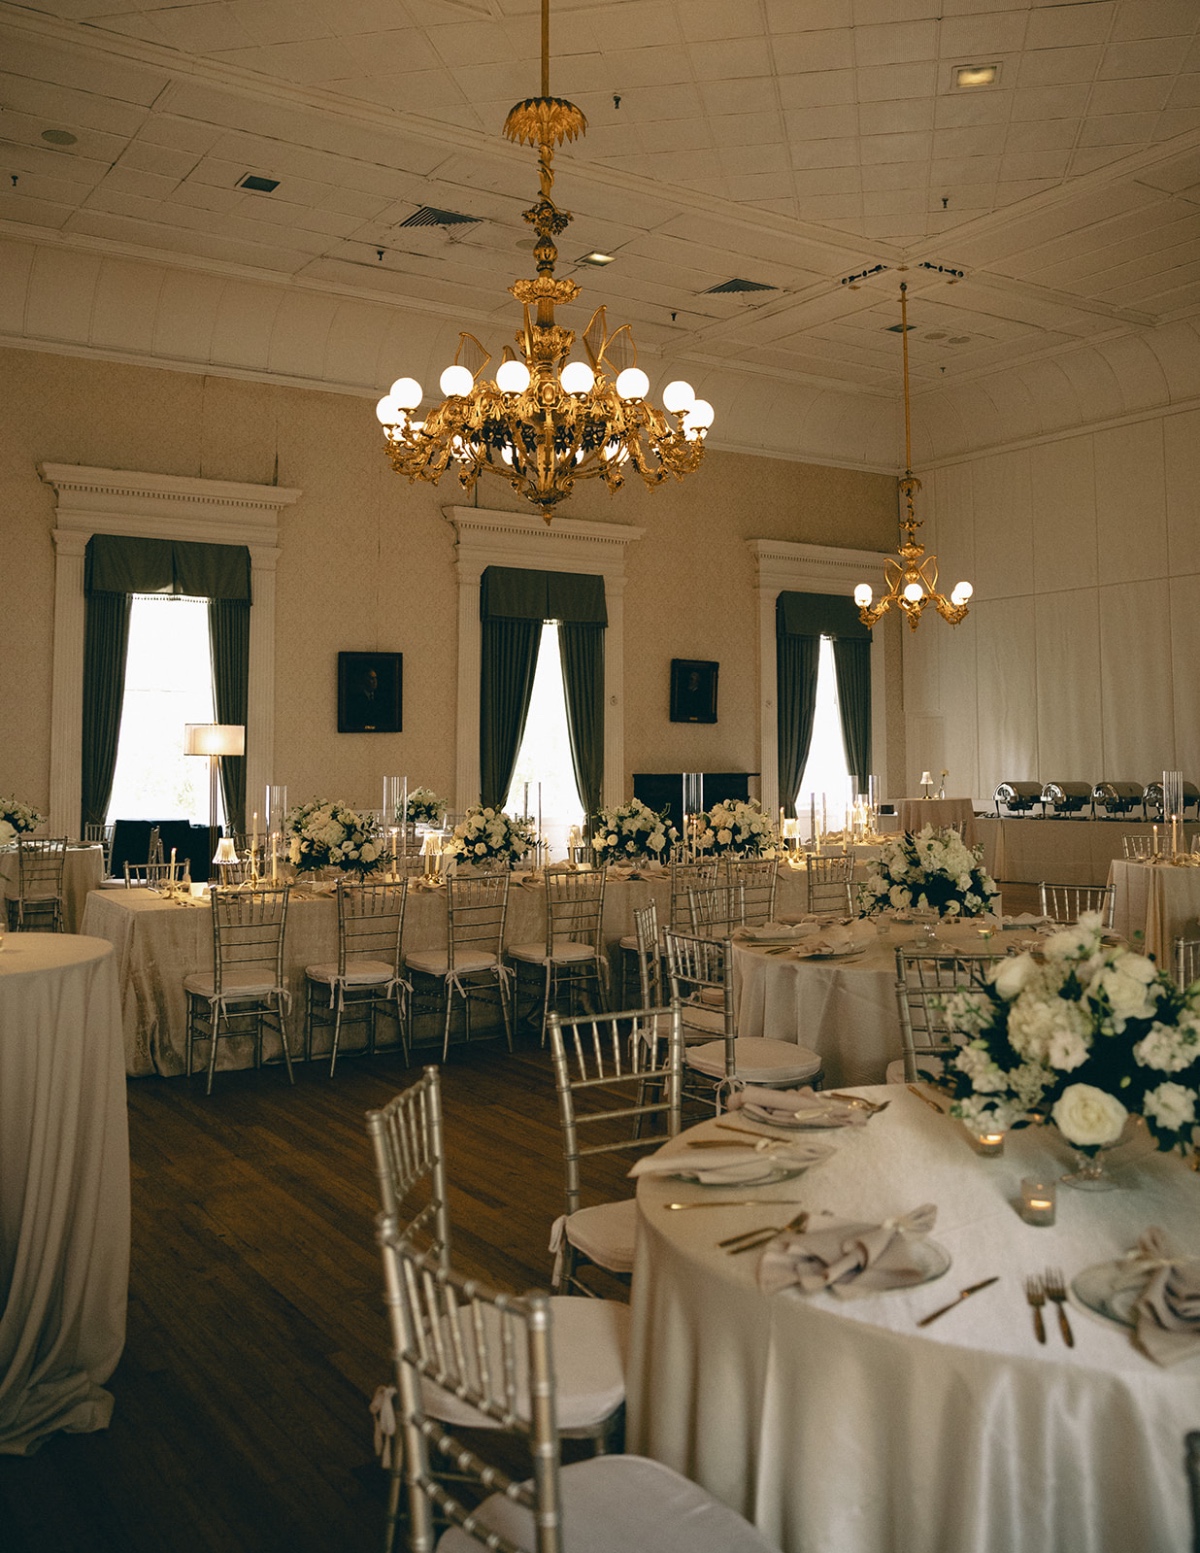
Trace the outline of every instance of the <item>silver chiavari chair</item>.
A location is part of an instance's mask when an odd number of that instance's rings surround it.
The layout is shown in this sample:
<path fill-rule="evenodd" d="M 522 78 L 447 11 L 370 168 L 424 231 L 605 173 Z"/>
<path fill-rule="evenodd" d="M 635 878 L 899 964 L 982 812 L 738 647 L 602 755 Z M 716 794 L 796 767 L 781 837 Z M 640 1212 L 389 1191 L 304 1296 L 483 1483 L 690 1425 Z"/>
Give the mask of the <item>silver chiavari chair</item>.
<path fill-rule="evenodd" d="M 1095 912 L 1101 915 L 1102 926 L 1107 930 L 1112 928 L 1115 902 L 1115 885 L 1092 886 L 1041 882 L 1039 886 L 1041 913 L 1052 922 L 1059 925 L 1070 925 L 1076 923 L 1082 914 Z"/>
<path fill-rule="evenodd" d="M 1187 989 L 1200 978 L 1200 939 L 1180 936 L 1175 939 L 1175 977 L 1177 985 L 1182 989 Z"/>
<path fill-rule="evenodd" d="M 901 1063 L 889 1064 L 887 1081 L 912 1083 L 921 1078 L 940 1079 L 947 1059 L 960 1045 L 944 1010 L 947 994 L 985 985 L 991 968 L 1004 956 L 947 952 L 923 952 L 901 947 L 896 949 L 896 991 L 901 1028 L 903 1057 Z"/>
<path fill-rule="evenodd" d="M 849 855 L 836 855 L 825 857 L 811 855 L 808 859 L 806 879 L 807 889 L 807 911 L 818 914 L 831 913 L 850 915 L 854 913 L 852 880 L 855 860 Z"/>
<path fill-rule="evenodd" d="M 726 883 L 733 887 L 739 887 L 742 893 L 743 921 L 746 925 L 759 926 L 774 920 L 779 864 L 779 859 L 754 857 L 744 858 L 726 857 Z"/>
<path fill-rule="evenodd" d="M 603 933 L 603 912 L 607 871 L 603 868 L 584 873 L 546 873 L 545 878 L 546 902 L 546 935 L 544 941 L 512 944 L 507 952 L 516 972 L 515 996 L 519 992 L 522 966 L 541 971 L 540 995 L 533 1007 L 541 1012 L 541 1038 L 545 1041 L 549 1013 L 564 999 L 568 1014 L 585 1010 L 589 996 L 594 994 L 593 1006 L 597 1011 L 607 1006 L 609 969 Z"/>
<path fill-rule="evenodd" d="M 454 1002 L 457 997 L 463 1005 L 466 1039 L 471 1039 L 471 1002 L 481 998 L 498 1004 L 508 1046 L 512 1051 L 512 1030 L 508 979 L 511 974 L 502 957 L 510 878 L 507 868 L 475 877 L 452 875 L 446 880 L 447 922 L 446 947 L 406 953 L 404 966 L 422 979 L 413 981 L 413 1017 L 425 1007 L 444 1008 L 443 1061 L 448 1055 Z M 438 995 L 431 1001 L 425 984 L 436 983 Z"/>
<path fill-rule="evenodd" d="M 734 884 L 719 884 L 706 889 L 689 890 L 689 911 L 692 934 L 723 939 L 730 936 L 734 928 L 745 925 L 745 901 L 742 884 L 738 882 Z"/>
<path fill-rule="evenodd" d="M 409 1059 L 406 994 L 410 988 L 404 977 L 401 956 L 408 880 L 402 878 L 397 882 L 339 882 L 337 890 L 338 920 L 338 957 L 336 962 L 323 962 L 306 966 L 306 1003 L 305 1058 L 311 1055 L 314 1024 L 333 1022 L 329 1076 L 334 1075 L 344 1020 L 360 1020 L 366 1024 L 366 1054 L 374 1055 L 377 1017 L 381 1012 L 395 1017 L 400 1048 L 406 1067 Z"/>
<path fill-rule="evenodd" d="M 36 838 L 20 835 L 17 839 L 18 891 L 16 900 L 9 905 L 10 921 L 16 931 L 48 930 L 55 932 L 65 932 L 63 884 L 67 838 Z"/>
<path fill-rule="evenodd" d="M 670 865 L 670 903 L 668 927 L 688 932 L 691 924 L 691 915 L 689 893 L 693 890 L 710 889 L 716 885 L 720 868 L 720 859 L 713 857 L 694 862 L 672 861 Z"/>
<path fill-rule="evenodd" d="M 1153 836 L 1139 833 L 1130 833 L 1122 837 L 1124 859 L 1128 861 L 1147 861 L 1153 856 Z"/>

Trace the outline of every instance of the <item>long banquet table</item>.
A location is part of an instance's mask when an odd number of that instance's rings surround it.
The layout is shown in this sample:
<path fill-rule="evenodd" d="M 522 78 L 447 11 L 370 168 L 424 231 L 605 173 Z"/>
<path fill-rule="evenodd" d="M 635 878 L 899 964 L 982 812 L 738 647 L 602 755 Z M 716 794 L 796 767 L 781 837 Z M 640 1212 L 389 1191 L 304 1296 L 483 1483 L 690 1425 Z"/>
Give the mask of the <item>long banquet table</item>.
<path fill-rule="evenodd" d="M 797 958 L 772 946 L 761 947 L 750 941 L 734 942 L 734 998 L 738 1034 L 794 1041 L 815 1051 L 823 1058 L 824 1086 L 830 1088 L 883 1082 L 888 1062 L 901 1056 L 901 1036 L 896 995 L 896 948 L 900 946 L 967 953 L 1004 953 L 1015 935 L 997 932 L 986 945 L 976 924 L 939 924 L 936 945 L 918 939 L 919 927 L 885 922 L 879 929 L 870 921 L 853 924 L 851 931 L 862 952 L 839 958 Z"/>
<path fill-rule="evenodd" d="M 0 1453 L 27 1454 L 54 1431 L 85 1432 L 106 1427 L 114 1401 L 104 1387 L 123 1349 L 130 1250 L 130 1204 L 128 1131 L 115 958 L 111 945 L 92 938 L 48 933 L 9 934 L 0 952 Z"/>
<path fill-rule="evenodd" d="M 1160 967 L 1174 974 L 1175 940 L 1178 936 L 1200 937 L 1200 868 L 1122 861 L 1111 863 L 1108 881 L 1114 885 L 1114 931 L 1136 945 L 1140 933 L 1143 952 L 1154 955 Z"/>
<path fill-rule="evenodd" d="M 1155 826 L 1141 820 L 1031 817 L 979 817 L 975 821 L 984 847 L 985 863 L 995 878 L 1006 881 L 1034 883 L 1047 882 L 1077 885 L 1104 885 L 1112 862 L 1122 859 L 1125 835 L 1152 838 Z M 1189 822 L 1184 828 L 1186 845 L 1190 847 L 1193 835 L 1200 834 L 1200 826 Z M 1164 834 L 1163 826 L 1157 826 L 1160 837 Z"/>
<path fill-rule="evenodd" d="M 1059 1187 L 1056 1227 L 1026 1226 L 1013 1208 L 1021 1176 L 1054 1177 L 1066 1167 L 1067 1150 L 1048 1128 L 1009 1134 L 1002 1157 L 978 1158 L 960 1126 L 894 1085 L 860 1092 L 891 1104 L 864 1128 L 810 1135 L 835 1141 L 835 1155 L 797 1179 L 758 1189 L 705 1187 L 657 1176 L 640 1180 L 628 1395 L 627 1447 L 680 1470 L 753 1521 L 787 1553 L 961 1553 L 1130 1553 L 1166 1553 L 1190 1546 L 1191 1529 L 1183 1457 L 1184 1434 L 1200 1425 L 1200 1357 L 1163 1370 L 1133 1347 L 1128 1332 L 1072 1304 L 1075 1348 L 1064 1346 L 1051 1312 L 1046 1346 L 1036 1343 L 1022 1280 L 1052 1264 L 1074 1274 L 1125 1253 L 1149 1224 L 1163 1226 L 1178 1252 L 1200 1253 L 1200 1178 L 1175 1157 L 1149 1152 L 1145 1135 L 1117 1155 L 1122 1191 L 1094 1194 Z M 665 1212 L 665 1202 L 751 1198 L 760 1195 L 875 1222 L 933 1201 L 939 1212 L 932 1235 L 953 1257 L 950 1273 L 935 1283 L 846 1302 L 828 1293 L 763 1295 L 756 1286 L 756 1254 L 728 1256 L 714 1243 L 746 1227 L 786 1221 L 794 1206 Z M 921 1332 L 915 1321 L 994 1273 L 1001 1280 Z M 726 1137 L 710 1121 L 666 1146 L 683 1153 L 691 1136 Z"/>
<path fill-rule="evenodd" d="M 104 870 L 104 855 L 102 846 L 89 844 L 69 844 L 66 851 L 63 878 L 63 904 L 65 928 L 68 933 L 80 933 L 88 892 L 101 886 Z M 0 912 L 4 909 L 3 902 L 7 899 L 16 900 L 19 890 L 17 848 L 13 846 L 0 848 Z"/>
<path fill-rule="evenodd" d="M 117 954 L 127 1072 L 131 1075 L 178 1074 L 184 1070 L 186 1003 L 182 982 L 187 974 L 212 968 L 212 916 L 206 899 L 175 905 L 153 891 L 120 887 L 92 891 L 84 916 L 84 931 L 112 942 Z M 315 898 L 295 889 L 290 898 L 285 941 L 285 973 L 292 1000 L 288 1029 L 293 1056 L 299 1051 L 304 1019 L 305 965 L 336 959 L 337 931 L 336 904 L 331 895 Z M 636 879 L 609 878 L 605 896 L 604 935 L 610 946 L 634 932 L 633 911 L 655 900 L 661 924 L 669 917 L 670 891 L 668 875 L 662 873 Z M 410 886 L 404 929 L 405 951 L 438 947 L 446 942 L 446 892 Z M 506 942 L 532 942 L 545 932 L 545 890 L 539 883 L 518 881 L 510 888 Z M 785 865 L 778 876 L 777 914 L 799 914 L 805 909 L 806 871 Z M 246 1067 L 252 1060 L 252 1042 L 246 1037 L 220 1043 L 218 1067 Z M 279 1056 L 277 1042 L 267 1033 L 265 1060 Z"/>

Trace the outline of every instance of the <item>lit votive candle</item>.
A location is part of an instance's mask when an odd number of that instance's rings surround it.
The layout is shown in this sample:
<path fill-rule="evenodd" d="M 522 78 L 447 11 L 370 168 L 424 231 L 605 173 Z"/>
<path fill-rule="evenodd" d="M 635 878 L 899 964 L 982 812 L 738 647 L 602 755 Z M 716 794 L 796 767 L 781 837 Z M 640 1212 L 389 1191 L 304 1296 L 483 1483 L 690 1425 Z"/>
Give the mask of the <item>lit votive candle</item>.
<path fill-rule="evenodd" d="M 1031 1178 L 1023 1178 L 1021 1182 L 1021 1213 L 1024 1220 L 1031 1225 L 1048 1226 L 1055 1224 L 1056 1208 L 1056 1192 L 1054 1183 L 1044 1183 Z"/>
<path fill-rule="evenodd" d="M 976 1134 L 976 1148 L 981 1155 L 990 1156 L 996 1156 L 1003 1153 L 1004 1141 L 1004 1132 L 989 1132 Z"/>

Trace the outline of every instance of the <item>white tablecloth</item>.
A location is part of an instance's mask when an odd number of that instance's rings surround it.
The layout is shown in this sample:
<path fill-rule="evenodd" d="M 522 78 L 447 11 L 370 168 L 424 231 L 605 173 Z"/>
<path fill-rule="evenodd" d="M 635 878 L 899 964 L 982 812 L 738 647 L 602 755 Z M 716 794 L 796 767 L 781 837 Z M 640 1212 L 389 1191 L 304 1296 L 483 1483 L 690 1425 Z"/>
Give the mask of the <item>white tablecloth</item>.
<path fill-rule="evenodd" d="M 69 845 L 66 852 L 63 879 L 64 917 L 66 932 L 80 933 L 87 894 L 101 884 L 104 869 L 103 850 L 99 845 Z M 18 861 L 16 847 L 0 849 L 0 904 L 6 899 L 16 899 L 19 892 Z"/>
<path fill-rule="evenodd" d="M 906 799 L 897 800 L 896 809 L 902 831 L 915 833 L 927 825 L 942 828 L 953 825 L 959 827 L 966 845 L 974 846 L 979 840 L 971 798 L 919 799 Z"/>
<path fill-rule="evenodd" d="M 1124 857 L 1123 838 L 1127 835 L 1152 836 L 1153 825 L 1140 821 L 1088 819 L 1002 818 L 979 817 L 976 822 L 984 847 L 985 862 L 993 876 L 1000 880 L 1034 883 L 1047 882 L 1078 885 L 1103 885 L 1108 879 L 1110 864 Z M 1185 827 L 1187 847 L 1200 827 L 1191 823 Z"/>
<path fill-rule="evenodd" d="M 1056 1228 L 1027 1227 L 1013 1209 L 1021 1176 L 1060 1174 L 1068 1156 L 1057 1136 L 1041 1128 L 1010 1135 L 1001 1158 L 978 1158 L 958 1125 L 896 1086 L 865 1091 L 892 1104 L 864 1129 L 814 1135 L 835 1140 L 836 1155 L 804 1176 L 766 1189 L 713 1189 L 662 1178 L 639 1183 L 627 1448 L 668 1463 L 744 1514 L 788 1553 L 1174 1553 L 1190 1546 L 1190 1520 L 1183 1460 L 1183 1434 L 1200 1424 L 1200 1359 L 1163 1370 L 1133 1348 L 1127 1331 L 1072 1308 L 1076 1348 L 1066 1349 L 1051 1313 L 1046 1347 L 1035 1342 L 1022 1278 L 1057 1263 L 1068 1275 L 1125 1253 L 1148 1224 L 1162 1224 L 1181 1251 L 1200 1252 L 1200 1178 L 1175 1157 L 1146 1153 L 1120 1171 L 1125 1191 L 1091 1195 L 1060 1186 Z M 762 1296 L 756 1287 L 756 1255 L 727 1256 L 714 1242 L 749 1226 L 786 1221 L 786 1207 L 666 1212 L 664 1201 L 757 1196 L 878 1220 L 932 1201 L 939 1209 L 933 1236 L 954 1258 L 949 1274 L 934 1284 L 844 1303 L 831 1294 Z M 919 1333 L 915 1320 L 993 1273 L 1002 1280 Z M 672 1144 L 684 1152 L 687 1135 L 722 1136 L 710 1121 Z"/>
<path fill-rule="evenodd" d="M 187 1008 L 182 979 L 192 972 L 212 969 L 212 917 L 206 900 L 183 905 L 170 903 L 152 891 L 120 887 L 92 891 L 84 916 L 84 931 L 112 942 L 117 954 L 127 1072 L 132 1075 L 183 1073 Z M 300 1052 L 305 1003 L 305 965 L 337 959 L 337 905 L 331 896 L 315 899 L 294 891 L 290 899 L 285 941 L 285 975 L 293 999 L 288 1027 L 293 1056 Z M 661 924 L 668 920 L 671 893 L 666 875 L 648 880 L 608 880 L 603 930 L 610 945 L 634 931 L 633 911 L 656 900 Z M 446 892 L 409 889 L 403 939 L 405 952 L 442 946 L 446 940 Z M 515 883 L 510 891 L 505 937 L 508 943 L 532 942 L 545 933 L 545 889 L 535 883 Z M 805 900 L 804 872 L 780 869 L 777 910 L 802 912 Z M 218 1067 L 244 1067 L 252 1062 L 252 1042 L 248 1036 L 221 1042 Z M 278 1043 L 268 1031 L 264 1050 L 268 1061 L 278 1055 Z M 329 1031 L 321 1030 L 314 1046 L 315 1055 L 328 1050 Z"/>
<path fill-rule="evenodd" d="M 1142 935 L 1141 946 L 1144 952 L 1154 955 L 1160 967 L 1174 975 L 1175 941 L 1177 936 L 1200 937 L 1200 868 L 1115 861 L 1110 866 L 1109 881 L 1115 885 L 1114 906 L 1114 931 L 1138 947 L 1137 933 Z"/>
<path fill-rule="evenodd" d="M 902 1055 L 896 988 L 895 948 L 916 943 L 919 930 L 912 925 L 891 925 L 880 935 L 872 920 L 856 922 L 850 929 L 865 951 L 859 957 L 842 959 L 798 959 L 747 943 L 736 943 L 734 956 L 735 1006 L 738 1034 L 794 1041 L 817 1052 L 822 1057 L 826 1089 L 883 1082 L 888 1062 Z M 939 948 L 979 952 L 983 946 L 977 926 L 939 926 Z M 1004 953 L 1010 935 L 999 933 L 991 940 L 991 952 Z"/>
<path fill-rule="evenodd" d="M 114 1401 L 103 1385 L 115 1367 L 124 1345 L 130 1245 L 129 1148 L 115 959 L 111 946 L 94 938 L 27 932 L 6 937 L 0 959 L 0 1453 L 26 1454 L 55 1431 L 86 1432 L 107 1426 Z"/>

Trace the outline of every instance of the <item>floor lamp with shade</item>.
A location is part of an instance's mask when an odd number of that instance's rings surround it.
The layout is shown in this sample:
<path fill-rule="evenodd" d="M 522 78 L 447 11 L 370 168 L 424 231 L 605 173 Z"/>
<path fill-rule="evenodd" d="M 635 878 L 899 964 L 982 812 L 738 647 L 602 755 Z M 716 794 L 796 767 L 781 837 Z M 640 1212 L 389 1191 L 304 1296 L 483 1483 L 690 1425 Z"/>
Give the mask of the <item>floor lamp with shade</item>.
<path fill-rule="evenodd" d="M 185 724 L 185 754 L 209 757 L 209 806 L 210 854 L 215 863 L 218 838 L 218 827 L 217 823 L 219 762 L 223 756 L 242 756 L 245 752 L 245 725 L 210 723 L 206 724 Z"/>

